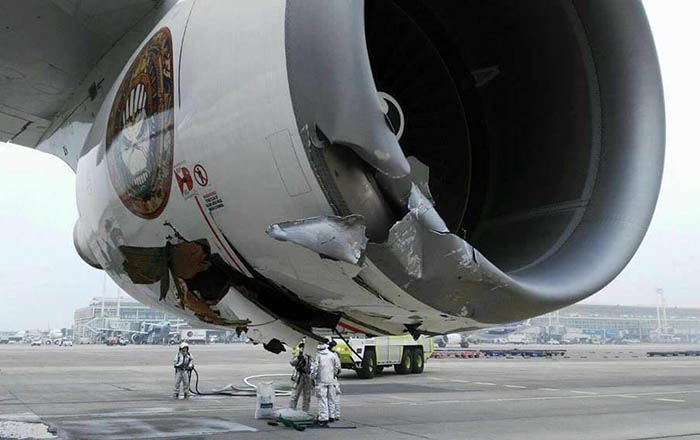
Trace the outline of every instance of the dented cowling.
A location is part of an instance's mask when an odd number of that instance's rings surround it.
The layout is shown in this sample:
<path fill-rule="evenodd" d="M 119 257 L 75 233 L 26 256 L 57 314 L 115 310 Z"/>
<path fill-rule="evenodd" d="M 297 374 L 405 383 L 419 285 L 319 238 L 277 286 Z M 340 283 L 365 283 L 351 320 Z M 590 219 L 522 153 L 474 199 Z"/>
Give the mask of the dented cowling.
<path fill-rule="evenodd" d="M 88 245 L 88 241 L 83 228 L 81 225 L 81 221 L 79 218 L 74 225 L 73 234 L 73 241 L 76 251 L 82 260 L 89 265 L 97 269 L 103 269 L 103 268 Z"/>
<path fill-rule="evenodd" d="M 372 79 L 372 74 L 364 38 L 364 15 L 361 2 L 347 1 L 336 2 L 331 6 L 321 0 L 307 3 L 291 1 L 287 8 L 287 40 L 292 50 L 300 47 L 307 62 L 293 64 L 294 85 L 291 90 L 295 105 L 305 106 L 314 116 L 304 127 L 315 140 L 314 145 L 322 148 L 326 142 L 341 144 L 350 148 L 378 171 L 394 178 L 406 176 L 410 171 L 410 167 L 393 132 L 387 126 L 384 104 Z"/>
<path fill-rule="evenodd" d="M 281 241 L 289 241 L 311 250 L 325 257 L 359 265 L 363 261 L 367 239 L 365 232 L 364 218 L 359 215 L 353 215 L 342 218 L 330 216 L 312 218 L 289 222 L 285 222 L 271 225 L 266 232 L 271 237 Z"/>
<path fill-rule="evenodd" d="M 337 217 L 364 216 L 369 240 L 365 257 L 409 295 L 444 313 L 487 323 L 510 322 L 538 315 L 589 297 L 611 281 L 625 266 L 641 243 L 653 213 L 661 180 L 664 151 L 664 114 L 660 72 L 648 23 L 640 2 L 578 1 L 551 2 L 370 0 L 358 1 L 289 0 L 287 4 L 286 31 L 287 68 L 297 124 L 317 178 Z M 398 141 L 379 92 L 387 93 L 401 110 L 403 133 Z M 291 240 L 324 254 L 308 236 Z M 277 224 L 272 235 L 289 239 L 289 231 Z"/>

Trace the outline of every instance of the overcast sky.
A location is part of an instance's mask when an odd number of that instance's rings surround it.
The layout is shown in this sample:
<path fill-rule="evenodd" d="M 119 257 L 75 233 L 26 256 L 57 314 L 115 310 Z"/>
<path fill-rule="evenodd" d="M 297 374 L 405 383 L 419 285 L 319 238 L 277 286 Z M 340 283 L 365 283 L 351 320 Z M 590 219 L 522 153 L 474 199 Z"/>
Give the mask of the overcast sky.
<path fill-rule="evenodd" d="M 645 3 L 654 34 L 661 64 L 666 99 L 667 139 L 666 161 L 662 189 L 655 216 L 645 240 L 630 264 L 615 281 L 586 302 L 614 304 L 655 304 L 657 287 L 664 288 L 667 304 L 700 306 L 699 256 L 700 240 L 700 182 L 699 153 L 700 113 L 700 63 L 698 55 L 700 2 L 694 0 L 676 1 L 652 0 Z M 85 306 L 93 296 L 99 296 L 103 289 L 103 273 L 84 264 L 73 249 L 72 231 L 77 215 L 75 199 L 75 177 L 71 169 L 58 158 L 22 147 L 0 143 L 0 286 L 0 330 L 71 326 L 74 308 Z M 109 280 L 106 284 L 107 295 L 116 296 L 118 287 Z"/>

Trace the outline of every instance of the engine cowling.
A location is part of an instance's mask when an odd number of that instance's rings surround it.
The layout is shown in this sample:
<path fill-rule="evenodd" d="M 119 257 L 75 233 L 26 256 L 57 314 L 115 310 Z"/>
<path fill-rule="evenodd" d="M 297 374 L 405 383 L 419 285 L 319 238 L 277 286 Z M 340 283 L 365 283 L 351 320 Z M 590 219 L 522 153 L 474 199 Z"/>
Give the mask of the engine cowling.
<path fill-rule="evenodd" d="M 78 204 L 81 218 L 76 228 L 76 246 L 85 260 L 104 269 L 136 299 L 205 323 L 242 331 L 274 350 L 322 327 L 369 333 L 449 333 L 527 318 L 573 303 L 598 291 L 625 267 L 641 242 L 653 212 L 661 179 L 664 143 L 663 100 L 659 68 L 648 24 L 640 3 L 596 1 L 550 3 L 490 1 L 347 1 L 297 0 L 270 2 L 177 2 L 126 63 L 97 114 L 78 163 Z"/>
<path fill-rule="evenodd" d="M 369 0 L 365 2 L 288 1 L 286 29 L 287 69 L 299 132 L 307 134 L 307 153 L 327 197 L 339 216 L 364 215 L 370 240 L 366 256 L 398 285 L 417 299 L 449 315 L 469 317 L 484 323 L 507 322 L 530 317 L 576 302 L 600 290 L 624 268 L 640 244 L 652 216 L 660 187 L 664 152 L 664 107 L 660 73 L 649 25 L 640 2 L 578 1 L 546 2 Z"/>

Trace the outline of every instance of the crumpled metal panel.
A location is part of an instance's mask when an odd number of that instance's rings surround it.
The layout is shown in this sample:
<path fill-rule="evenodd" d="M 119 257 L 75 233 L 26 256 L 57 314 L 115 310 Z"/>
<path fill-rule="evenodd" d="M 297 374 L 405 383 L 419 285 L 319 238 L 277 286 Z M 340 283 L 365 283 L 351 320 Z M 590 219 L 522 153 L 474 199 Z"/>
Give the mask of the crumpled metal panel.
<path fill-rule="evenodd" d="M 312 136 L 323 135 L 329 142 L 345 145 L 352 149 L 365 161 L 380 172 L 393 178 L 409 175 L 410 166 L 404 155 L 396 137 L 387 124 L 383 110 L 384 103 L 375 86 L 366 45 L 364 23 L 364 1 L 295 0 L 287 2 L 286 40 L 288 73 L 295 110 L 300 128 L 307 125 Z M 321 148 L 324 142 L 313 142 Z"/>
<path fill-rule="evenodd" d="M 400 206 L 406 206 L 411 193 L 413 185 L 417 186 L 422 195 L 429 200 L 431 204 L 435 203 L 429 187 L 429 168 L 416 157 L 411 156 L 407 158 L 411 168 L 410 174 L 401 178 L 392 178 L 388 176 L 377 174 L 375 178 L 382 189 L 384 195 L 395 203 Z"/>
<path fill-rule="evenodd" d="M 388 240 L 381 244 L 369 243 L 366 256 L 398 285 L 420 301 L 443 312 L 456 316 L 479 319 L 484 317 L 481 312 L 486 312 L 484 305 L 499 296 L 503 296 L 503 289 L 509 285 L 507 277 L 480 255 L 473 247 L 456 235 L 432 230 L 424 212 L 417 208 L 412 210 L 400 221 L 391 228 Z"/>
<path fill-rule="evenodd" d="M 414 213 L 419 222 L 426 228 L 433 232 L 442 233 L 449 233 L 449 230 L 445 223 L 435 208 L 433 204 L 420 190 L 415 184 L 412 184 L 408 202 L 408 207 L 411 212 Z"/>
<path fill-rule="evenodd" d="M 323 256 L 357 265 L 362 263 L 367 242 L 364 217 L 357 215 L 351 215 L 346 217 L 328 216 L 313 217 L 300 220 L 273 224 L 266 231 L 269 236 L 281 241 L 288 241 L 304 247 L 318 253 Z"/>
<path fill-rule="evenodd" d="M 493 305 L 513 300 L 513 284 L 508 276 L 499 270 L 464 240 L 450 232 L 430 201 L 422 193 L 416 185 L 412 185 L 408 203 L 409 212 L 390 229 L 387 241 L 381 244 L 369 243 L 366 256 L 399 286 L 420 301 L 436 309 L 454 316 L 467 317 L 488 322 L 490 312 L 502 309 Z"/>

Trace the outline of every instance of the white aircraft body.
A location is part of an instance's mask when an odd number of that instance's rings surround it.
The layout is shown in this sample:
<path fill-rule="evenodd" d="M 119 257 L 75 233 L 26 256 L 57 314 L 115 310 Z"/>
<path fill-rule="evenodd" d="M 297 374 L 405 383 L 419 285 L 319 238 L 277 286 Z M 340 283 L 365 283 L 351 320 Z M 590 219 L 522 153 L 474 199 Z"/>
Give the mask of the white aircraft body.
<path fill-rule="evenodd" d="M 175 1 L 25 0 L 0 4 L 0 139 L 60 156 L 76 173 L 79 217 L 74 230 L 75 249 L 87 263 L 104 271 L 136 300 L 204 325 L 240 330 L 275 353 L 320 329 L 382 334 L 442 334 L 462 332 L 525 319 L 574 303 L 600 290 L 622 270 L 637 249 L 650 222 L 659 190 L 664 154 L 663 94 L 653 39 L 640 2 L 607 0 L 548 2 L 455 1 L 189 0 Z"/>
<path fill-rule="evenodd" d="M 530 319 L 522 322 L 508 323 L 502 326 L 496 326 L 483 329 L 477 331 L 457 333 L 452 333 L 444 335 L 437 340 L 439 346 L 444 347 L 448 345 L 459 345 L 463 347 L 468 347 L 470 342 L 496 342 L 501 341 L 506 342 L 510 342 L 514 339 L 518 342 L 524 340 L 520 338 L 510 338 L 520 332 L 530 327 Z"/>

